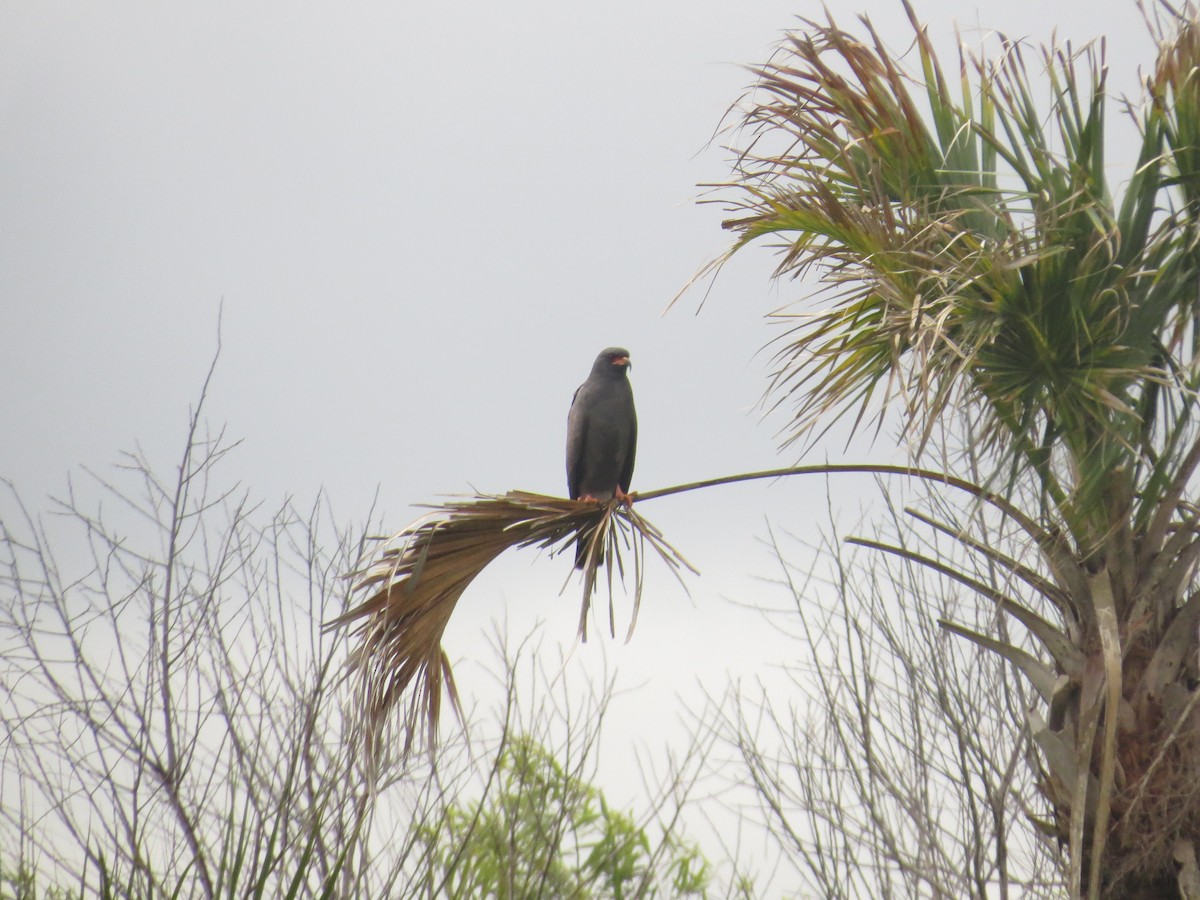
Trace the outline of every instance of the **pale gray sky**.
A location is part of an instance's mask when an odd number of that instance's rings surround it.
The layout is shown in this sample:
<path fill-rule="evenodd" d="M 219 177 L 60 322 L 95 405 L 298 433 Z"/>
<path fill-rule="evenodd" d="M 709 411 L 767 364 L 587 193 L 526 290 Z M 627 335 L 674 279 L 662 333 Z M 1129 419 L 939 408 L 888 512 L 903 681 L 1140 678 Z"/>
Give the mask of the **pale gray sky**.
<path fill-rule="evenodd" d="M 181 449 L 186 418 L 214 349 L 218 306 L 224 304 L 224 345 L 208 416 L 245 441 L 228 466 L 269 505 L 325 489 L 346 520 L 362 519 L 375 491 L 396 531 L 418 514 L 409 505 L 467 489 L 562 492 L 566 406 L 600 347 L 630 347 L 641 428 L 635 489 L 794 462 L 776 453 L 773 433 L 783 422 L 754 413 L 767 372 L 765 312 L 803 294 L 803 285 L 768 283 L 773 260 L 760 250 L 729 266 L 697 317 L 698 291 L 664 317 L 664 307 L 700 264 L 724 247 L 719 208 L 695 206 L 696 184 L 724 178 L 726 153 L 710 138 L 751 77 L 740 65 L 761 61 L 796 16 L 821 14 L 812 0 L 565 3 L 533 0 L 503 3 L 78 3 L 1 1 L 0 16 L 0 470 L 37 510 L 79 464 L 102 469 L 136 441 L 168 472 Z M 657 503 L 643 510 L 705 574 L 691 583 L 695 605 L 670 584 L 648 600 L 634 645 L 618 653 L 636 681 L 664 668 L 664 646 L 675 675 L 640 697 L 625 727 L 632 732 L 658 720 L 698 674 L 754 673 L 770 662 L 760 630 L 719 597 L 756 591 L 749 576 L 770 572 L 770 557 L 756 544 L 766 515 L 785 529 L 804 530 L 823 514 L 824 485 L 791 484 L 734 488 Z M 956 24 L 971 45 L 989 28 L 1046 41 L 1053 31 L 1078 43 L 1107 32 L 1114 85 L 1131 91 L 1151 46 L 1134 2 L 1015 0 L 987 3 L 918 2 L 940 46 L 950 50 Z M 576 592 L 557 598 L 568 561 L 507 560 L 469 595 L 447 641 L 451 657 L 471 656 L 473 641 L 506 599 L 516 629 L 545 617 L 571 643 Z M 837 12 L 844 26 L 865 10 L 899 50 L 910 40 L 899 1 L 862 0 Z M 859 491 L 852 485 L 836 500 L 856 519 Z M 850 459 L 894 452 L 859 441 Z M 813 456 L 841 456 L 840 443 Z"/>
<path fill-rule="evenodd" d="M 643 429 L 636 481 L 643 488 L 774 462 L 772 432 L 746 412 L 760 396 L 766 360 L 752 356 L 770 335 L 759 315 L 800 291 L 767 284 L 771 260 L 764 251 L 726 272 L 698 319 L 695 293 L 663 319 L 663 307 L 699 265 L 723 246 L 719 209 L 694 206 L 695 184 L 723 178 L 725 153 L 707 141 L 750 77 L 738 64 L 760 61 L 797 14 L 818 14 L 814 2 L 418 3 L 51 3 L 0 3 L 0 293 L 5 309 L 0 341 L 1 470 L 35 496 L 56 488 L 70 466 L 103 464 L 136 439 L 156 454 L 176 452 L 186 411 L 213 350 L 218 303 L 225 304 L 225 348 L 210 413 L 247 441 L 238 462 L 249 482 L 267 496 L 327 489 L 347 516 L 359 513 L 379 485 L 384 509 L 399 517 L 409 503 L 467 486 L 561 491 L 564 410 L 596 351 L 612 342 L 630 346 Z M 1146 43 L 1134 4 L 1020 2 L 973 8 L 925 2 L 920 9 L 943 41 L 957 22 L 972 40 L 976 23 L 1021 35 L 1119 33 L 1114 69 Z M 884 33 L 906 43 L 898 2 L 864 1 Z"/>

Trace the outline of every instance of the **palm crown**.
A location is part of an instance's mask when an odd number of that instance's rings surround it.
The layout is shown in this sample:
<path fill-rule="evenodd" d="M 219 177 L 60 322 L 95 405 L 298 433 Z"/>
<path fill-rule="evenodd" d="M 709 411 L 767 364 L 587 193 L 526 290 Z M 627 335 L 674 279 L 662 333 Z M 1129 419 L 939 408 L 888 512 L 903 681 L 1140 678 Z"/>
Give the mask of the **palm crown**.
<path fill-rule="evenodd" d="M 1008 569 L 1029 591 L 1029 599 L 992 597 L 1042 644 L 1051 662 L 952 624 L 947 627 L 1006 657 L 1029 677 L 1050 706 L 1050 722 L 1035 709 L 1028 723 L 1043 752 L 1044 790 L 1056 820 L 1046 825 L 1069 846 L 1073 889 L 1095 893 L 1172 873 L 1175 842 L 1200 840 L 1200 804 L 1182 787 L 1200 777 L 1200 727 L 1193 719 L 1200 595 L 1191 583 L 1200 544 L 1197 510 L 1184 497 L 1200 454 L 1197 420 L 1200 185 L 1200 29 L 1193 9 L 1165 13 L 1155 32 L 1160 50 L 1143 107 L 1133 112 L 1140 140 L 1138 159 L 1118 197 L 1109 186 L 1105 160 L 1106 76 L 1102 46 L 1044 52 L 1048 107 L 1030 77 L 1026 48 L 1001 38 L 995 59 L 961 59 L 955 87 L 908 4 L 922 74 L 909 77 L 865 18 L 858 38 L 829 21 L 806 23 L 757 74 L 733 181 L 719 195 L 734 206 L 735 242 L 715 266 L 750 243 L 770 239 L 780 252 L 777 276 L 818 275 L 826 304 L 800 310 L 777 358 L 773 387 L 779 400 L 795 404 L 789 441 L 812 436 L 849 412 L 857 429 L 900 403 L 908 436 L 919 456 L 949 413 L 967 412 L 972 425 L 968 450 L 994 473 L 981 497 L 1025 497 L 1033 508 L 1016 519 L 1041 557 L 1037 572 L 987 546 L 967 545 Z M 1160 843 L 1131 855 L 1121 849 L 1151 818 Z M 1149 812 L 1146 798 L 1177 790 L 1179 803 Z"/>

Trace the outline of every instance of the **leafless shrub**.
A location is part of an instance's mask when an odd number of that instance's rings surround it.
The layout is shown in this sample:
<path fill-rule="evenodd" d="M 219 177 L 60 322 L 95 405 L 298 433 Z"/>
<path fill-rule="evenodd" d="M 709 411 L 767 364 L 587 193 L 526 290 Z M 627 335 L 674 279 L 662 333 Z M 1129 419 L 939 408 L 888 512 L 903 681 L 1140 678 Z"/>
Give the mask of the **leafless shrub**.
<path fill-rule="evenodd" d="M 1041 828 L 1049 812 L 1033 781 L 1042 765 L 1028 733 L 1013 728 L 1037 700 L 1008 665 L 940 628 L 939 619 L 954 619 L 1022 645 L 1022 637 L 1008 635 L 998 608 L 979 603 L 975 593 L 902 554 L 879 554 L 881 543 L 929 558 L 945 558 L 983 510 L 969 504 L 955 508 L 931 493 L 924 512 L 889 504 L 890 519 L 858 551 L 832 526 L 820 547 L 798 547 L 772 532 L 769 546 L 781 565 L 777 585 L 791 602 L 766 614 L 797 641 L 797 662 L 785 666 L 782 675 L 732 687 L 713 704 L 722 711 L 716 729 L 741 765 L 724 769 L 733 782 L 752 787 L 740 793 L 743 817 L 760 825 L 814 894 L 827 897 L 1058 897 L 1064 886 L 1063 856 Z M 1000 591 L 1013 590 L 1004 572 L 982 557 L 972 576 Z M 954 521 L 953 537 L 924 523 Z M 891 478 L 884 497 L 899 498 L 903 489 Z M 992 517 L 993 540 L 1004 525 Z M 817 559 L 812 568 L 787 561 Z"/>
<path fill-rule="evenodd" d="M 202 435 L 200 403 L 193 415 L 175 478 L 161 479 L 143 454 L 129 455 L 113 478 L 95 475 L 59 502 L 52 515 L 35 515 L 6 482 L 0 510 L 0 892 L 14 884 L 23 896 L 42 896 L 38 889 L 101 897 L 325 896 L 393 898 L 435 896 L 465 851 L 436 844 L 452 811 L 483 802 L 497 790 L 497 768 L 505 748 L 518 738 L 544 747 L 565 773 L 591 777 L 599 767 L 599 736 L 613 684 L 568 685 L 542 651 L 498 644 L 493 674 L 501 689 L 494 707 L 466 713 L 470 733 L 442 743 L 436 759 L 402 755 L 399 745 L 361 754 L 359 699 L 344 680 L 349 649 L 345 630 L 322 628 L 350 608 L 352 583 L 344 577 L 364 554 L 363 529 L 337 529 L 324 498 L 303 509 L 290 501 L 268 514 L 241 489 L 224 487 L 220 465 L 234 445 L 221 434 Z M 656 864 L 676 841 L 699 751 L 691 750 L 649 794 L 635 822 Z M 648 892 L 669 873 L 647 870 L 643 885 Z"/>

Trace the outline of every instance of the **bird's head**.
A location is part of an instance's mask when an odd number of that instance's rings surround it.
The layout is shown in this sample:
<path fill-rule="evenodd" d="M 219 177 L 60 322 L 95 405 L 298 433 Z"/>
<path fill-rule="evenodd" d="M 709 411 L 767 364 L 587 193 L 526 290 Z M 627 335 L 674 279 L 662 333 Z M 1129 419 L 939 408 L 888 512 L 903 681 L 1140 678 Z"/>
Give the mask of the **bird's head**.
<path fill-rule="evenodd" d="M 593 366 L 593 372 L 610 372 L 619 376 L 625 375 L 632 366 L 629 351 L 619 347 L 609 347 L 602 351 L 597 357 Z"/>

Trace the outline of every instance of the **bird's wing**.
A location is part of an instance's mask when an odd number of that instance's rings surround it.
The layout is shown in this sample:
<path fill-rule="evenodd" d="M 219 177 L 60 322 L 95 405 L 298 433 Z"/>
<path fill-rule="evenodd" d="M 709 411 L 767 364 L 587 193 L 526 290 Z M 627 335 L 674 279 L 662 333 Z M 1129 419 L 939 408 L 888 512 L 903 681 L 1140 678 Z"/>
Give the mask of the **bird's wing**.
<path fill-rule="evenodd" d="M 567 454 L 566 459 L 569 497 L 573 499 L 578 498 L 584 463 L 587 428 L 587 418 L 582 405 L 578 403 L 581 387 L 573 395 L 572 404 L 568 415 Z"/>
<path fill-rule="evenodd" d="M 631 408 L 630 412 L 631 420 L 631 425 L 627 442 L 624 464 L 619 479 L 619 484 L 622 491 L 628 493 L 632 478 L 635 460 L 637 441 L 637 423 L 636 412 Z"/>

